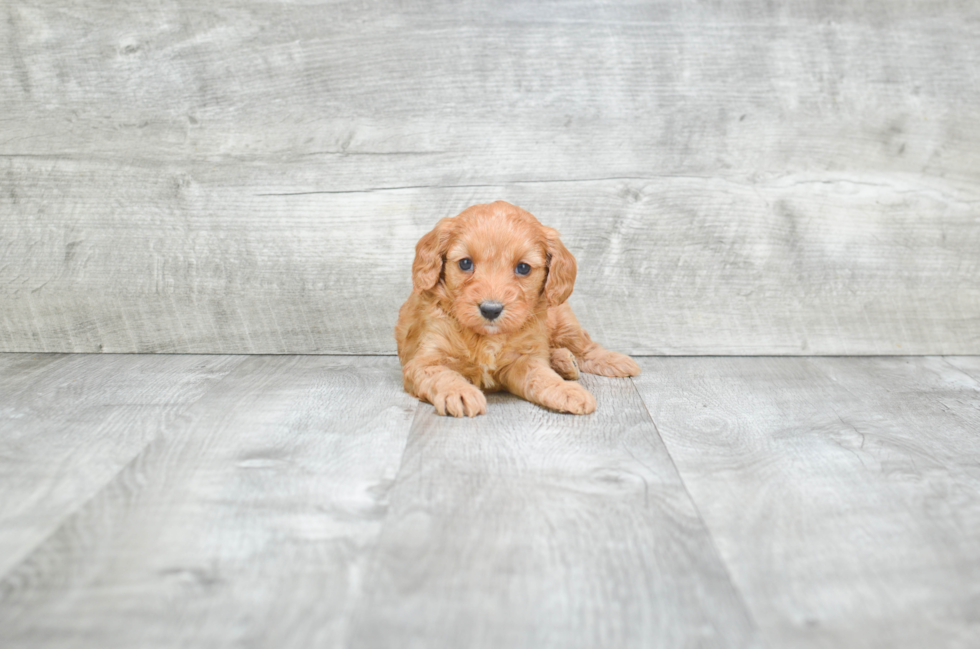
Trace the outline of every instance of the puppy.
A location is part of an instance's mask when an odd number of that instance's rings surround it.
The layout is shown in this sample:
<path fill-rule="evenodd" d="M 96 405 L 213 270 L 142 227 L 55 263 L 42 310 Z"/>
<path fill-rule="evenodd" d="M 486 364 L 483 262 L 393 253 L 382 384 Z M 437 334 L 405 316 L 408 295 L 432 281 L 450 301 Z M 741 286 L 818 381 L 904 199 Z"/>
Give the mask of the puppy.
<path fill-rule="evenodd" d="M 596 409 L 595 398 L 575 381 L 581 371 L 608 376 L 636 376 L 641 370 L 629 356 L 603 349 L 582 329 L 566 301 L 573 290 L 577 262 L 559 239 L 558 232 L 541 224 L 533 215 L 504 201 L 470 207 L 455 217 L 443 219 L 418 242 L 412 269 L 414 291 L 401 308 L 395 332 L 406 391 L 432 404 L 440 415 L 472 417 L 487 412 L 484 391 L 506 390 L 536 404 L 561 412 L 586 415 Z"/>

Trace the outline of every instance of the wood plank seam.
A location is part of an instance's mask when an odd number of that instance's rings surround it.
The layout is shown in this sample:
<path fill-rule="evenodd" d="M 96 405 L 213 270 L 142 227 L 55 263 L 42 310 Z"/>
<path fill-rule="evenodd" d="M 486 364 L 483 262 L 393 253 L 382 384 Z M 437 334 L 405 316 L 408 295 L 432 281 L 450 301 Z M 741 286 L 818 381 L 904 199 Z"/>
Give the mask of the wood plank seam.
<path fill-rule="evenodd" d="M 750 611 L 774 646 L 972 646 L 962 640 L 976 637 L 976 543 L 978 502 L 976 448 L 978 375 L 980 364 L 978 356 L 938 358 L 733 358 L 649 359 L 636 385 L 662 420 L 669 451 L 703 505 L 705 518 L 751 606 Z"/>
<path fill-rule="evenodd" d="M 482 471 L 492 473 L 499 467 L 494 463 L 502 461 L 485 445 L 495 445 L 494 436 L 501 434 L 501 458 L 515 451 L 515 441 L 523 436 L 528 440 L 534 440 L 532 450 L 536 455 L 521 460 L 502 460 L 505 474 L 514 469 L 512 461 L 525 468 L 523 475 L 520 468 L 516 474 L 520 480 L 541 481 L 541 484 L 548 484 L 555 478 L 547 468 L 553 460 L 549 455 L 538 457 L 536 454 L 543 449 L 535 445 L 542 444 L 545 450 L 553 434 L 568 434 L 571 430 L 583 433 L 584 438 L 588 429 L 595 429 L 598 423 L 594 417 L 602 417 L 603 405 L 608 409 L 616 408 L 620 401 L 611 398 L 615 394 L 635 404 L 623 412 L 634 412 L 635 415 L 626 415 L 634 432 L 632 434 L 644 439 L 641 446 L 661 449 L 650 458 L 663 457 L 664 446 L 647 407 L 633 383 L 628 388 L 624 383 L 614 387 L 613 383 L 623 379 L 608 379 L 603 377 L 582 377 L 600 402 L 596 416 L 576 417 L 572 423 L 562 419 L 562 415 L 543 410 L 506 393 L 498 393 L 490 396 L 496 401 L 489 413 L 472 420 L 459 421 L 449 418 L 439 417 L 432 412 L 432 406 L 420 403 L 416 411 L 400 466 L 391 491 L 398 492 L 387 511 L 379 534 L 380 542 L 372 548 L 370 561 L 366 564 L 365 573 L 373 587 L 359 591 L 354 609 L 357 612 L 348 626 L 345 646 L 386 646 L 380 639 L 393 632 L 400 624 L 395 619 L 409 624 L 411 630 L 403 628 L 405 646 L 426 646 L 412 643 L 408 638 L 418 640 L 417 635 L 423 627 L 436 634 L 448 633 L 445 628 L 424 616 L 412 618 L 412 623 L 398 616 L 404 606 L 405 598 L 418 598 L 419 592 L 428 592 L 431 599 L 436 584 L 441 584 L 453 570 L 444 566 L 437 571 L 442 576 L 431 574 L 431 564 L 428 561 L 446 562 L 446 565 L 454 565 L 467 553 L 460 546 L 451 544 L 448 547 L 448 555 L 439 552 L 437 558 L 427 556 L 412 558 L 416 542 L 414 525 L 422 520 L 432 520 L 427 517 L 430 507 L 434 507 L 437 513 L 434 515 L 452 528 L 460 523 L 447 522 L 455 517 L 455 508 L 442 502 L 438 496 L 433 499 L 437 502 L 429 501 L 426 494 L 431 488 L 443 493 L 424 479 L 420 482 L 420 474 L 429 473 L 430 479 L 438 481 L 441 487 L 443 479 L 452 482 L 459 466 L 467 466 L 467 461 L 443 447 L 444 444 L 460 453 L 480 455 L 478 450 L 482 445 L 486 454 L 481 458 L 487 464 L 481 468 L 469 465 L 477 473 Z M 714 600 L 715 595 L 697 600 L 698 605 L 693 606 L 694 609 L 707 606 L 713 613 L 720 615 L 722 609 L 730 610 L 720 605 L 717 609 L 711 608 L 706 602 L 713 601 L 717 606 L 720 601 L 728 601 L 732 607 L 730 613 L 736 617 L 743 615 L 744 627 L 727 629 L 733 634 L 730 638 L 722 627 L 720 635 L 712 636 L 720 646 L 765 646 L 758 630 L 758 624 L 748 611 L 744 596 L 735 589 L 728 567 L 720 561 L 716 543 L 709 537 L 698 543 L 697 555 L 705 565 L 715 565 L 716 575 L 712 592 L 729 592 L 728 599 Z M 662 482 L 675 484 L 680 480 L 672 458 L 657 467 L 637 456 L 629 442 L 624 439 L 609 445 L 614 455 L 620 453 L 637 463 L 636 468 L 642 468 L 639 472 L 628 473 L 643 482 L 641 499 L 636 504 L 643 503 L 638 510 L 657 509 L 654 501 L 664 497 Z M 684 515 L 691 529 L 697 529 L 696 536 L 700 537 L 705 530 L 702 515 L 691 498 L 686 485 L 677 485 L 677 503 L 683 502 L 682 510 L 691 511 L 691 515 Z M 497 556 L 495 559 L 484 557 L 486 563 L 482 569 L 474 569 L 467 563 L 458 566 L 450 587 L 460 587 L 461 582 L 473 586 L 471 569 L 486 577 L 488 567 L 502 560 Z M 404 578 L 406 574 L 414 574 L 407 565 L 430 565 L 408 581 L 414 584 L 409 587 L 411 596 L 406 591 L 396 595 L 388 590 L 393 587 L 392 575 L 400 574 Z M 492 485 L 492 481 L 478 488 L 488 490 L 469 494 L 480 506 L 488 507 L 487 503 L 501 497 L 499 490 L 507 491 L 508 487 Z M 472 615 L 473 592 L 464 587 L 457 593 L 462 599 L 453 605 L 444 604 L 464 617 Z M 639 571 L 665 568 L 651 555 L 645 558 L 637 558 L 640 563 L 634 566 Z M 578 487 L 588 494 L 591 476 L 587 472 L 568 476 Z M 525 638 L 524 633 L 530 633 L 526 619 L 516 622 L 525 612 L 510 621 L 523 630 L 509 639 L 522 646 L 519 639 Z M 481 634 L 493 632 L 481 627 L 481 630 L 463 632 L 477 647 L 488 638 Z M 504 421 L 518 426 L 514 430 L 487 428 L 488 420 L 500 417 Z M 528 531 L 522 515 L 512 511 L 505 524 Z M 472 447 L 465 440 L 459 440 L 457 434 L 476 433 Z M 549 625 L 539 620 L 540 627 L 532 625 L 530 628 L 539 628 L 546 636 Z M 687 581 L 699 582 L 696 570 L 683 579 Z M 487 548 L 492 555 L 494 546 L 493 535 L 486 540 Z M 669 582 L 677 575 L 659 574 L 660 579 Z M 448 626 L 458 625 L 459 621 L 445 611 L 442 613 L 455 621 Z M 364 624 L 371 619 L 372 613 L 365 617 L 365 611 L 373 611 L 376 616 L 370 624 Z M 614 420 L 619 416 L 606 409 L 607 416 Z M 573 591 L 565 594 L 571 598 L 581 594 Z M 365 635 L 365 629 L 387 629 L 387 631 L 376 630 Z M 526 410 L 519 415 L 519 419 L 512 419 L 520 409 Z M 423 579 L 428 585 L 419 585 L 415 579 Z M 519 574 L 538 574 L 533 571 L 520 571 Z M 611 531 L 597 532 L 599 538 Z M 603 521 L 594 521 L 604 530 Z M 511 414 L 503 415 L 502 410 L 509 409 Z M 717 646 L 708 640 L 704 646 Z M 601 436 L 613 434 L 612 430 L 599 435 Z M 498 551 L 507 554 L 506 546 Z M 445 429 L 447 425 L 452 431 L 449 435 Z M 539 493 L 534 489 L 528 489 L 530 493 Z M 538 543 L 548 542 L 538 537 Z M 601 547 L 613 551 L 607 544 Z M 656 617 L 656 611 L 650 611 L 650 615 Z M 555 646 L 545 642 L 540 646 Z M 461 534 L 471 534 L 475 531 L 461 532 Z M 615 603 L 605 602 L 614 608 Z M 480 484 L 480 479 L 475 479 L 475 484 Z M 488 511 L 496 511 L 491 505 Z M 643 432 L 636 432 L 638 426 Z M 600 466 L 603 460 L 596 460 Z M 460 449 L 470 448 L 467 452 Z M 504 533 L 503 538 L 510 538 Z M 486 603 L 493 604 L 493 599 Z M 437 624 L 439 631 L 432 624 Z M 702 629 L 715 627 L 698 627 Z M 418 516 L 418 520 L 410 517 Z M 657 494 L 655 499 L 652 492 Z M 441 442 L 439 438 L 445 436 Z"/>
<path fill-rule="evenodd" d="M 282 358 L 278 354 L 264 359 L 243 355 L 233 369 L 175 422 L 171 436 L 159 435 L 104 488 L 58 527 L 55 535 L 0 580 L 0 644 L 15 646 L 66 646 L 65 638 L 117 629 L 109 621 L 127 617 L 119 611 L 150 610 L 145 627 L 125 628 L 140 639 L 126 643 L 115 636 L 109 646 L 154 646 L 163 634 L 169 647 L 175 642 L 173 633 L 200 640 L 206 632 L 220 633 L 230 625 L 213 617 L 226 610 L 235 617 L 238 607 L 221 608 L 226 599 L 213 593 L 239 572 L 221 564 L 235 565 L 242 555 L 226 549 L 255 531 L 257 540 L 280 552 L 300 551 L 325 561 L 302 564 L 301 581 L 326 597 L 298 597 L 301 606 L 318 608 L 319 615 L 307 615 L 308 626 L 292 624 L 292 617 L 306 610 L 290 605 L 288 597 L 278 597 L 272 606 L 256 606 L 258 617 L 268 616 L 248 630 L 258 636 L 280 633 L 298 642 L 274 646 L 324 645 L 293 637 L 305 633 L 333 633 L 349 606 L 330 588 L 360 588 L 358 563 L 349 554 L 375 537 L 402 451 L 418 401 L 402 394 L 395 362 Z M 226 498 L 228 486 L 246 487 L 255 509 L 240 517 Z M 168 624 L 153 625 L 198 596 L 187 608 L 197 624 L 187 621 L 175 630 Z M 150 585 L 146 597 L 116 596 L 134 580 Z M 371 465 L 371 474 L 345 473 L 345 460 Z M 174 532 L 185 520 L 202 514 L 195 501 L 211 511 L 182 533 Z M 227 590 L 227 598 L 235 601 L 238 594 L 263 590 L 239 587 Z M 85 603 L 65 603 L 78 591 L 93 594 Z M 265 481 L 283 469 L 294 479 Z M 209 474 L 209 464 L 223 474 L 216 482 Z M 168 600 L 170 589 L 182 590 L 182 596 Z M 297 481 L 303 485 L 299 493 L 289 493 Z M 155 533 L 145 534 L 145 529 L 161 522 Z M 284 502 L 304 509 L 287 512 Z M 346 394 L 353 402 L 335 399 Z M 258 576 L 245 569 L 245 578 Z M 336 574 L 320 574 L 336 567 Z M 178 470 L 184 479 L 173 479 Z"/>
<path fill-rule="evenodd" d="M 137 453 L 131 457 L 129 461 L 119 467 L 117 471 L 107 478 L 103 480 L 101 485 L 86 498 L 80 501 L 62 515 L 60 521 L 51 527 L 47 534 L 34 543 L 19 559 L 0 573 L 0 583 L 8 576 L 16 573 L 24 563 L 30 561 L 36 550 L 58 534 L 66 523 L 100 496 L 105 489 L 112 484 L 126 471 L 133 465 L 141 461 L 144 454 L 165 435 L 166 431 L 162 429 L 160 433 L 147 440 Z M 175 415 L 175 419 L 179 419 L 183 412 L 192 407 L 211 392 L 216 387 L 227 379 L 227 375 L 207 386 L 197 398 L 182 405 L 180 413 Z M 242 354 L 239 362 L 229 368 L 229 375 L 247 358 Z M 74 356 L 74 354 L 68 354 L 63 356 Z"/>
<path fill-rule="evenodd" d="M 431 408 L 430 404 L 415 399 L 414 411 L 412 419 L 399 460 L 398 469 L 389 489 L 389 493 L 401 482 L 403 474 L 406 470 L 406 455 L 409 449 L 409 443 L 422 415 L 423 405 Z M 377 539 L 382 538 L 392 519 L 392 509 L 389 504 L 375 538 L 376 540 L 369 552 L 365 564 L 365 574 L 370 575 L 376 569 L 381 549 Z M 354 616 L 360 603 L 368 597 L 364 588 L 359 588 L 356 595 L 351 600 L 346 610 L 344 637 L 341 646 L 346 648 L 351 646 Z"/>
<path fill-rule="evenodd" d="M 666 450 L 666 453 L 677 476 L 696 513 L 698 521 L 705 532 L 712 550 L 717 557 L 724 570 L 728 581 L 733 591 L 742 605 L 745 612 L 763 646 L 767 646 L 765 640 L 760 631 L 760 626 L 752 609 L 749 605 L 747 599 L 736 581 L 733 577 L 731 569 L 720 550 L 717 542 L 711 529 L 707 524 L 699 505 L 678 467 L 670 447 L 663 438 L 656 422 L 649 407 L 635 383 L 635 377 L 630 377 L 630 383 L 637 397 L 642 404 L 655 433 Z"/>
<path fill-rule="evenodd" d="M 947 365 L 952 368 L 971 379 L 980 389 L 980 376 L 976 376 L 964 369 L 949 361 L 947 356 L 940 356 L 941 360 Z M 970 358 L 980 358 L 980 356 L 973 356 Z"/>

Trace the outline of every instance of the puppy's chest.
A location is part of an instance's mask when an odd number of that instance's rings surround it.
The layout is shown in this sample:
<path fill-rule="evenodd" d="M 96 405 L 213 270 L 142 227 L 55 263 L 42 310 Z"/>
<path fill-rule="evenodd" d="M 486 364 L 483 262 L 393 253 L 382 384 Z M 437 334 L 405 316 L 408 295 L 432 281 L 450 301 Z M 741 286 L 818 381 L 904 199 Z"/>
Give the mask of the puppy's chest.
<path fill-rule="evenodd" d="M 475 384 L 484 389 L 496 389 L 500 387 L 495 377 L 502 364 L 502 343 L 494 341 L 485 341 L 470 352 L 471 376 L 469 377 Z"/>

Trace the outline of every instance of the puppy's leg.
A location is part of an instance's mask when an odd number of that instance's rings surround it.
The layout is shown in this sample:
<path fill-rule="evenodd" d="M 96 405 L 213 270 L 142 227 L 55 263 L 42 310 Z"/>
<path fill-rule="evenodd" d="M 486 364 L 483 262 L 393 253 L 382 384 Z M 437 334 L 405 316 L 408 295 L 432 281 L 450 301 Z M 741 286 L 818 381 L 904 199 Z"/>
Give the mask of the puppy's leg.
<path fill-rule="evenodd" d="M 579 364 L 581 370 L 588 373 L 611 377 L 626 377 L 639 375 L 641 371 L 636 362 L 630 357 L 620 353 L 605 349 L 600 345 L 590 340 L 587 333 L 583 330 L 583 337 L 591 343 L 590 347 L 584 349 L 577 355 L 581 359 Z"/>
<path fill-rule="evenodd" d="M 499 377 L 510 392 L 527 400 L 557 411 L 575 414 L 590 414 L 596 409 L 596 403 L 594 397 L 578 383 L 566 381 L 553 370 L 545 358 L 525 357 L 505 369 Z"/>
<path fill-rule="evenodd" d="M 588 373 L 612 377 L 638 376 L 641 370 L 634 360 L 623 354 L 608 350 L 592 340 L 589 335 L 579 324 L 567 303 L 549 310 L 548 319 L 552 346 L 558 348 L 563 347 L 569 349 L 577 359 L 579 370 Z"/>
<path fill-rule="evenodd" d="M 572 352 L 565 348 L 557 348 L 551 350 L 550 367 L 564 379 L 569 380 L 577 380 L 581 377 L 576 360 Z"/>
<path fill-rule="evenodd" d="M 404 366 L 403 371 L 405 389 L 419 398 L 429 402 L 434 406 L 438 414 L 459 417 L 465 416 L 470 417 L 486 413 L 486 398 L 482 391 L 453 369 L 437 364 L 427 364 L 411 361 Z"/>

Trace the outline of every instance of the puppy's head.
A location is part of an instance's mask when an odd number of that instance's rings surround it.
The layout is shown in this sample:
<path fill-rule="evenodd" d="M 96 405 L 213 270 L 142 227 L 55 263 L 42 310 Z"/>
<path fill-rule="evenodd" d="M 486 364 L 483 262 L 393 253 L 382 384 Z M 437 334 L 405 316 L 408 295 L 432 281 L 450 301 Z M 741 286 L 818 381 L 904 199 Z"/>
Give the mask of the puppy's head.
<path fill-rule="evenodd" d="M 558 232 L 542 225 L 529 213 L 502 200 L 489 204 L 472 206 L 455 217 L 443 219 L 418 242 L 413 267 L 413 284 L 417 292 L 429 291 L 441 286 L 447 300 L 449 310 L 459 323 L 478 333 L 485 334 L 509 333 L 519 330 L 531 316 L 543 313 L 548 307 L 563 303 L 572 292 L 576 273 L 575 259 L 560 241 Z"/>

